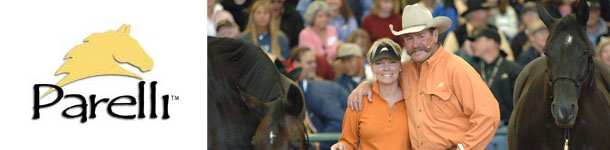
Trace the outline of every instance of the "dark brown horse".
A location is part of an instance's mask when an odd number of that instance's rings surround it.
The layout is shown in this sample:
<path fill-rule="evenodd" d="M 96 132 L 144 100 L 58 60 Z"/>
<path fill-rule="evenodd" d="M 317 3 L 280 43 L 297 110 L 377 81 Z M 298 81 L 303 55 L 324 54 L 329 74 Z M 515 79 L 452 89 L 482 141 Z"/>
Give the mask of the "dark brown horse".
<path fill-rule="evenodd" d="M 304 97 L 297 84 L 280 73 L 264 52 L 256 46 L 240 40 L 208 37 L 208 103 L 208 149 L 258 149 L 262 150 L 275 149 L 304 149 L 307 145 L 303 124 L 304 114 Z"/>
<path fill-rule="evenodd" d="M 550 29 L 550 34 L 544 49 L 544 56 L 533 61 L 525 67 L 517 79 L 515 86 L 514 100 L 515 106 L 509 125 L 508 134 L 508 144 L 510 150 L 543 150 L 550 149 L 557 150 L 562 149 L 567 145 L 571 149 L 579 150 L 586 149 L 610 149 L 610 97 L 609 93 L 610 73 L 599 60 L 593 60 L 594 49 L 586 35 L 585 30 L 589 12 L 585 0 L 580 0 L 573 13 L 559 19 L 552 18 L 546 10 L 538 3 L 538 12 L 545 25 Z"/>

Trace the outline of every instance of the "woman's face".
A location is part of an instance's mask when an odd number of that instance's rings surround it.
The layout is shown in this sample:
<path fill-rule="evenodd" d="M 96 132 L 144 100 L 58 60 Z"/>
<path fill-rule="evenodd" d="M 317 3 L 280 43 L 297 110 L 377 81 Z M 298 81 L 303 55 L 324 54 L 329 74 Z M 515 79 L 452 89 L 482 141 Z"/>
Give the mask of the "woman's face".
<path fill-rule="evenodd" d="M 328 5 L 330 10 L 333 12 L 339 11 L 339 10 L 341 6 L 341 0 L 326 0 L 327 5 Z"/>
<path fill-rule="evenodd" d="M 538 13 L 534 11 L 528 11 L 523 14 L 522 15 L 522 20 L 523 24 L 527 25 L 539 19 Z"/>
<path fill-rule="evenodd" d="M 394 7 L 395 3 L 394 5 L 394 0 L 380 0 L 380 11 L 381 11 L 385 13 L 391 13 L 393 11 Z"/>
<path fill-rule="evenodd" d="M 354 43 L 356 44 L 361 48 L 363 56 L 367 56 L 366 55 L 368 51 L 369 50 L 367 46 L 368 46 L 365 40 L 365 39 L 358 37 L 356 37 Z"/>
<path fill-rule="evenodd" d="M 255 10 L 254 15 L 254 23 L 259 27 L 267 27 L 269 25 L 270 19 L 270 12 L 269 12 L 263 7 L 259 7 Z"/>
<path fill-rule="evenodd" d="M 610 44 L 605 45 L 602 49 L 599 49 L 602 51 L 600 55 L 602 57 L 600 58 L 604 64 L 610 67 Z"/>
<path fill-rule="evenodd" d="M 371 68 L 377 80 L 378 81 L 382 84 L 392 84 L 397 82 L 399 76 L 400 68 L 400 61 L 387 58 L 382 58 L 372 64 Z"/>
<path fill-rule="evenodd" d="M 326 27 L 329 23 L 329 15 L 325 12 L 321 10 L 320 10 L 315 13 L 314 21 L 313 26 L 315 27 L 322 28 L 326 28 Z"/>

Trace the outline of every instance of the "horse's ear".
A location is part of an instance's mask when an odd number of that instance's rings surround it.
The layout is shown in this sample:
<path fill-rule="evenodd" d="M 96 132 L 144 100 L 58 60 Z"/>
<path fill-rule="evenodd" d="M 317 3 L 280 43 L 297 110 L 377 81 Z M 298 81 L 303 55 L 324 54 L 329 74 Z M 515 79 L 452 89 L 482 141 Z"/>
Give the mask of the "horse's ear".
<path fill-rule="evenodd" d="M 578 4 L 577 5 L 576 9 L 573 9 L 576 16 L 577 16 L 577 20 L 583 24 L 580 25 L 586 26 L 587 20 L 588 22 L 589 14 L 589 9 L 586 0 L 579 0 Z"/>
<path fill-rule="evenodd" d="M 130 25 L 124 24 L 117 30 L 120 34 L 121 33 L 129 35 L 130 31 Z"/>
<path fill-rule="evenodd" d="M 290 84 L 286 97 L 286 112 L 289 114 L 296 116 L 300 118 L 304 117 L 304 109 L 305 111 L 304 102 L 305 102 L 303 94 L 300 88 L 295 84 Z"/>
<path fill-rule="evenodd" d="M 302 68 L 297 68 L 293 70 L 286 75 L 292 80 L 296 82 L 297 82 L 303 70 Z"/>
<path fill-rule="evenodd" d="M 550 29 L 552 25 L 556 20 L 556 19 L 551 16 L 546 9 L 547 8 L 544 8 L 543 4 L 541 4 L 538 0 L 536 3 L 537 10 L 540 18 L 548 29 Z"/>

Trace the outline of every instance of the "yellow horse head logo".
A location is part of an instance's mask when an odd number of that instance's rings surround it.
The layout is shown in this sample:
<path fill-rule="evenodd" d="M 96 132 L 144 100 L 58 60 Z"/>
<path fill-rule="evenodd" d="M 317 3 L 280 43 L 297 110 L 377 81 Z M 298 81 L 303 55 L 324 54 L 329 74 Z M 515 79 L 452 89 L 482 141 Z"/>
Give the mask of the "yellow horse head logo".
<path fill-rule="evenodd" d="M 138 79 L 142 79 L 142 77 L 123 68 L 118 63 L 126 63 L 137 68 L 142 72 L 146 72 L 151 70 L 153 65 L 153 61 L 146 53 L 138 43 L 138 42 L 129 35 L 130 29 L 130 25 L 123 25 L 117 30 L 110 30 L 103 33 L 93 33 L 83 41 L 83 43 L 76 46 L 64 56 L 65 63 L 56 71 L 55 76 L 66 74 L 56 85 L 62 87 L 72 82 L 87 78 L 96 76 L 117 75 L 131 77 Z M 53 92 L 54 90 L 50 89 L 41 96 L 44 97 Z"/>

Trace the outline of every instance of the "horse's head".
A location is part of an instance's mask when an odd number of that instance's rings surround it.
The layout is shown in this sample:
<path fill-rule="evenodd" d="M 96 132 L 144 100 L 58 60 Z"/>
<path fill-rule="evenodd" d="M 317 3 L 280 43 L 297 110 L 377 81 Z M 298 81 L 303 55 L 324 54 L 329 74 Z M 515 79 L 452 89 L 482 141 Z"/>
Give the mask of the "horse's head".
<path fill-rule="evenodd" d="M 150 71 L 152 69 L 153 63 L 152 59 L 148 56 L 138 42 L 129 35 L 130 31 L 130 25 L 122 25 L 119 29 L 115 30 L 111 30 L 103 33 L 97 33 L 93 34 L 85 39 L 82 45 L 93 46 L 100 46 L 104 47 L 103 50 L 108 51 L 108 54 L 112 54 L 112 58 L 121 63 L 127 63 L 133 66 L 138 68 L 142 72 Z"/>
<path fill-rule="evenodd" d="M 550 16 L 548 12 L 538 3 L 537 7 L 540 17 L 549 30 L 550 34 L 543 52 L 547 58 L 547 75 L 549 79 L 550 91 L 552 99 L 551 112 L 555 120 L 556 125 L 562 128 L 571 128 L 574 124 L 578 111 L 578 102 L 581 96 L 581 92 L 584 86 L 590 86 L 593 66 L 592 61 L 593 48 L 588 39 L 585 31 L 588 18 L 588 9 L 585 0 L 581 0 L 578 5 L 574 10 L 574 14 L 570 14 L 560 19 L 556 19 Z M 588 78 L 589 82 L 585 82 Z"/>
<path fill-rule="evenodd" d="M 255 149 L 266 150 L 276 149 L 297 150 L 303 150 L 307 145 L 307 141 L 305 135 L 303 122 L 305 115 L 304 99 L 303 94 L 300 89 L 294 82 L 290 82 L 286 92 L 286 97 L 282 97 L 266 104 L 267 108 L 267 112 L 258 127 L 255 135 L 252 139 L 252 143 Z M 288 79 L 282 76 L 286 82 Z"/>

